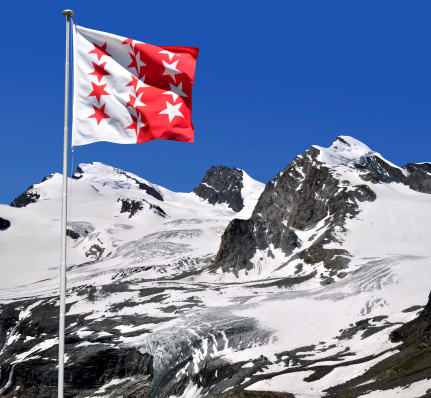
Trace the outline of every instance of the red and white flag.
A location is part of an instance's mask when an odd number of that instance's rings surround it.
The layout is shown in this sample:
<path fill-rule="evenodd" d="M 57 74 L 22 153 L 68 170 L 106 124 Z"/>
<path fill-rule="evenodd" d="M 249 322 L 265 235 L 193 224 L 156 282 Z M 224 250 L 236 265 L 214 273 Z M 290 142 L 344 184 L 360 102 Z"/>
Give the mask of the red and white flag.
<path fill-rule="evenodd" d="M 74 91 L 72 145 L 76 146 L 101 141 L 127 144 L 132 143 L 141 143 L 155 139 L 162 139 L 193 142 L 193 126 L 191 120 L 192 88 L 198 52 L 198 48 L 186 47 L 159 47 L 124 37 L 80 27 L 75 25 L 73 33 L 74 55 Z"/>

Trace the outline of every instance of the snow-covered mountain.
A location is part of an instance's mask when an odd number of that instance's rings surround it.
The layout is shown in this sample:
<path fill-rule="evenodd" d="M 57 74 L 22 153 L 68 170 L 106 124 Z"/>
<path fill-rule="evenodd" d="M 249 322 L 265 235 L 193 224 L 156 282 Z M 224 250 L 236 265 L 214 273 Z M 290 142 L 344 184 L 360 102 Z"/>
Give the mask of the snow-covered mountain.
<path fill-rule="evenodd" d="M 267 185 L 254 210 L 252 217 L 247 220 L 233 219 L 222 238 L 223 243 L 214 266 L 218 271 L 233 272 L 241 279 L 253 277 L 282 277 L 289 276 L 310 277 L 316 273 L 323 284 L 331 283 L 337 278 L 343 278 L 356 267 L 354 260 L 366 256 L 384 257 L 389 255 L 428 252 L 429 244 L 428 204 L 430 196 L 419 193 L 431 193 L 431 163 L 409 164 L 402 168 L 395 166 L 360 142 L 350 137 L 339 137 L 330 148 L 312 147 L 297 157 Z"/>
<path fill-rule="evenodd" d="M 68 264 L 68 287 L 79 285 L 90 279 L 92 283 L 109 283 L 114 279 L 138 273 L 135 277 L 151 279 L 174 277 L 199 268 L 204 264 L 211 262 L 218 248 L 220 237 L 229 221 L 234 217 L 246 218 L 250 215 L 265 185 L 254 180 L 241 170 L 231 169 L 240 174 L 236 182 L 242 188 L 234 195 L 242 201 L 241 211 L 232 210 L 229 206 L 230 197 L 227 192 L 219 201 L 209 201 L 194 193 L 176 193 L 151 183 L 137 176 L 101 163 L 80 164 L 69 183 L 70 213 L 68 228 L 69 243 Z M 0 206 L 1 216 L 11 224 L 2 234 L 2 245 L 11 250 L 1 250 L 0 261 L 4 277 L 0 281 L 0 298 L 14 298 L 31 293 L 55 291 L 58 287 L 59 231 L 62 175 L 53 174 L 41 183 L 34 185 L 12 202 L 11 206 Z M 210 171 L 230 169 L 216 166 Z M 206 175 L 204 180 L 209 181 Z"/>
<path fill-rule="evenodd" d="M 340 137 L 328 148 L 314 146 L 297 157 L 265 187 L 241 170 L 213 166 L 192 193 L 175 193 L 132 174 L 100 163 L 80 164 L 70 181 L 70 220 L 68 226 L 68 288 L 66 328 L 66 397 L 73 397 L 273 397 L 392 397 L 399 392 L 404 397 L 426 396 L 431 368 L 429 304 L 418 321 L 414 321 L 425 305 L 431 286 L 431 163 L 396 166 L 352 137 Z M 60 239 L 61 176 L 55 173 L 16 198 L 10 206 L 0 205 L 0 395 L 7 397 L 56 397 L 56 379 L 59 253 Z"/>

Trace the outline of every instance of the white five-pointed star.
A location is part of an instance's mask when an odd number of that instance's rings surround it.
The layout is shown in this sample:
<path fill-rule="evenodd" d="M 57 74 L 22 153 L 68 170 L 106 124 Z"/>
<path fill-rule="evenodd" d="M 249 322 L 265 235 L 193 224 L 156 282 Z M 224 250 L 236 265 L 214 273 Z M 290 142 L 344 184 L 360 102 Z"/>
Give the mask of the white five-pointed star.
<path fill-rule="evenodd" d="M 137 116 L 137 134 L 141 133 L 140 132 L 140 129 L 144 127 L 145 125 L 142 120 L 142 114 L 139 114 L 138 118 Z"/>
<path fill-rule="evenodd" d="M 137 68 L 138 74 L 140 73 L 141 69 L 141 67 L 146 66 L 147 66 L 140 58 L 140 51 L 138 51 L 137 55 L 136 53 L 136 58 Z"/>
<path fill-rule="evenodd" d="M 149 87 L 149 86 L 145 84 L 145 79 L 146 75 L 145 75 L 140 79 L 138 79 L 137 84 L 136 91 L 137 91 L 141 88 Z"/>
<path fill-rule="evenodd" d="M 165 94 L 172 95 L 173 101 L 174 102 L 176 102 L 178 96 L 187 97 L 189 96 L 183 92 L 182 89 L 182 81 L 178 86 L 172 85 L 174 84 L 169 83 L 170 87 L 170 91 L 167 91 L 162 94 Z"/>
<path fill-rule="evenodd" d="M 178 60 L 170 64 L 164 61 L 162 61 L 165 68 L 165 70 L 163 73 L 163 75 L 168 75 L 172 77 L 175 83 L 176 81 L 175 75 L 177 74 L 181 74 L 182 72 L 176 69 L 177 63 L 179 62 Z"/>
<path fill-rule="evenodd" d="M 166 54 L 169 56 L 170 61 L 172 61 L 173 56 L 178 55 L 179 57 L 179 55 L 166 50 L 162 50 L 164 51 L 160 51 L 159 53 Z"/>
<path fill-rule="evenodd" d="M 134 104 L 135 109 L 138 107 L 146 106 L 146 104 L 142 102 L 143 93 L 140 94 L 140 95 L 136 97 L 135 106 Z"/>
<path fill-rule="evenodd" d="M 166 114 L 170 117 L 169 118 L 170 123 L 175 116 L 179 116 L 184 118 L 183 114 L 179 111 L 180 106 L 181 108 L 182 103 L 176 104 L 178 105 L 173 105 L 166 101 L 166 103 L 167 109 L 164 110 L 159 113 L 160 114 Z"/>

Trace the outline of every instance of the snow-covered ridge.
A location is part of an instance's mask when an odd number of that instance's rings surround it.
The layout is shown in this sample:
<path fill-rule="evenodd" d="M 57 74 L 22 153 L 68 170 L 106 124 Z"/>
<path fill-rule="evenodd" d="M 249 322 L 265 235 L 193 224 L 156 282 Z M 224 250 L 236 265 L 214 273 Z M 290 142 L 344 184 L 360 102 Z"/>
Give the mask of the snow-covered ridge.
<path fill-rule="evenodd" d="M 264 186 L 244 173 L 241 194 L 245 205 L 240 215 L 222 203 L 211 204 L 192 193 L 177 193 L 148 181 L 136 175 L 99 162 L 88 164 L 80 164 L 69 181 L 69 217 L 68 224 L 69 256 L 68 264 L 74 271 L 69 274 L 69 282 L 82 283 L 82 279 L 92 277 L 100 272 L 96 265 L 80 272 L 78 266 L 89 261 L 108 261 L 103 265 L 104 280 L 120 273 L 122 269 L 143 264 L 151 269 L 146 273 L 153 278 L 169 273 L 184 272 L 179 265 L 167 269 L 159 264 L 175 263 L 186 258 L 191 267 L 197 267 L 202 258 L 205 262 L 215 254 L 220 243 L 220 237 L 229 222 L 236 216 L 249 217 Z M 16 296 L 29 289 L 35 292 L 56 287 L 60 243 L 59 238 L 61 206 L 62 178 L 61 174 L 55 174 L 32 187 L 27 194 L 38 194 L 34 201 L 20 208 L 0 205 L 0 217 L 12 225 L 1 231 L 2 244 L 10 249 L 0 251 L 0 264 L 3 275 L 0 285 L 0 296 Z M 23 240 L 26 240 L 26 251 L 19 250 Z M 23 286 L 19 292 L 13 289 L 19 286 Z"/>
<path fill-rule="evenodd" d="M 335 142 L 328 148 L 326 148 L 315 145 L 312 146 L 318 149 L 320 153 L 318 160 L 331 165 L 352 165 L 356 163 L 360 163 L 361 158 L 374 154 L 375 152 L 371 150 L 368 146 L 352 137 L 348 136 L 339 136 Z"/>
<path fill-rule="evenodd" d="M 129 173 L 117 168 L 98 162 L 93 162 L 89 164 L 80 164 L 77 169 L 72 178 L 77 180 L 83 178 L 87 181 L 92 183 L 96 183 L 108 189 L 122 190 L 124 189 L 128 191 L 135 190 L 144 190 L 150 195 L 159 200 L 163 200 L 163 188 L 148 181 L 132 173 Z"/>
<path fill-rule="evenodd" d="M 372 150 L 366 145 L 360 141 L 350 136 L 339 136 L 335 142 L 328 148 L 326 148 L 315 145 L 312 146 L 320 151 L 318 158 L 319 161 L 332 166 L 343 165 L 354 168 L 357 165 L 363 165 L 369 157 L 376 157 L 395 169 L 399 169 L 405 177 L 409 177 L 410 173 L 404 168 L 396 165 L 386 159 L 379 153 Z"/>

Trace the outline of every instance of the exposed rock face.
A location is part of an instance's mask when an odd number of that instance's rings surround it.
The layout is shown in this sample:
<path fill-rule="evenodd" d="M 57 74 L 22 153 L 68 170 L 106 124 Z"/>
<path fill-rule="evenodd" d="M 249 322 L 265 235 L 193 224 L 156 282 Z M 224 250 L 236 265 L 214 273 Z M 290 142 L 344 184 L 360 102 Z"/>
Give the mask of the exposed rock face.
<path fill-rule="evenodd" d="M 83 169 L 82 169 L 79 165 L 73 174 L 71 178 L 77 180 L 81 179 L 82 178 L 84 173 Z"/>
<path fill-rule="evenodd" d="M 48 300 L 43 304 L 34 308 L 34 319 L 22 319 L 20 315 L 23 308 L 30 308 L 38 303 L 34 300 L 29 300 L 0 306 L 0 396 L 5 397 L 43 397 L 52 398 L 57 397 L 57 356 L 58 346 L 56 342 L 49 348 L 45 350 L 43 356 L 27 354 L 30 350 L 45 340 L 47 334 L 55 340 L 58 333 L 58 307 L 55 300 Z M 122 379 L 119 385 L 113 386 L 119 396 L 128 397 L 146 397 L 150 389 L 150 383 L 154 375 L 153 358 L 150 354 L 143 354 L 134 348 L 116 347 L 110 343 L 110 338 L 95 338 L 89 346 L 79 346 L 83 342 L 77 334 L 69 331 L 66 337 L 66 353 L 69 358 L 65 370 L 65 397 L 70 398 L 75 397 L 94 396 L 97 389 L 115 379 Z M 12 346 L 7 344 L 7 340 L 11 333 L 18 333 L 23 337 Z M 84 320 L 79 315 L 75 317 L 67 317 L 67 326 L 81 324 Z M 17 363 L 11 363 L 17 355 L 26 359 Z M 103 329 L 108 330 L 116 324 L 106 325 Z"/>
<path fill-rule="evenodd" d="M 244 205 L 243 199 L 241 195 L 241 191 L 243 187 L 243 171 L 239 169 L 222 166 L 212 166 L 206 173 L 201 183 L 192 191 L 197 195 L 212 204 L 221 203 L 226 203 L 232 209 L 237 212 L 241 211 L 243 209 Z"/>
<path fill-rule="evenodd" d="M 324 245 L 334 240 L 334 233 L 337 228 L 343 230 L 345 220 L 358 214 L 358 202 L 375 200 L 377 195 L 366 185 L 353 185 L 347 181 L 338 179 L 333 170 L 319 159 L 320 149 L 314 147 L 295 158 L 286 168 L 267 184 L 249 220 L 232 220 L 222 237 L 221 245 L 213 269 L 220 268 L 224 271 L 232 270 L 236 273 L 241 269 L 249 270 L 253 268 L 252 260 L 257 250 L 269 250 L 267 255 L 271 256 L 270 247 L 282 250 L 288 257 L 296 249 L 300 249 L 305 242 L 300 241 L 295 231 L 306 231 L 316 227 L 318 223 L 323 222 L 324 232 L 308 248 L 298 252 L 292 259 L 299 258 L 310 265 L 323 261 L 327 268 L 336 270 L 344 268 L 349 262 L 348 252 L 340 249 L 325 249 Z"/>
<path fill-rule="evenodd" d="M 431 163 L 426 163 L 416 164 L 410 163 L 404 166 L 404 167 L 410 174 L 405 183 L 410 186 L 410 188 L 420 192 L 427 193 L 431 193 Z"/>
<path fill-rule="evenodd" d="M 421 313 L 418 318 L 404 325 L 400 328 L 391 333 L 391 340 L 394 342 L 404 341 L 408 345 L 417 344 L 421 344 L 425 347 L 431 347 L 431 292 L 429 296 L 428 302 L 424 309 Z"/>
<path fill-rule="evenodd" d="M 160 207 L 156 205 L 154 205 L 144 200 L 137 201 L 133 200 L 118 199 L 118 201 L 121 201 L 121 208 L 120 213 L 130 213 L 129 219 L 130 218 L 140 211 L 144 209 L 145 204 L 157 214 L 161 216 L 162 217 L 166 217 L 166 214 L 164 210 Z"/>
<path fill-rule="evenodd" d="M 42 182 L 44 182 L 49 180 L 53 178 L 54 177 L 55 173 L 50 174 L 47 178 L 46 175 L 42 180 Z"/>
<path fill-rule="evenodd" d="M 8 229 L 11 225 L 10 221 L 2 218 L 0 216 L 0 230 L 4 230 Z"/>
<path fill-rule="evenodd" d="M 134 392 L 139 393 L 141 397 L 146 397 L 150 389 L 148 379 L 153 374 L 152 359 L 148 354 L 140 354 L 138 350 L 126 349 L 106 349 L 102 346 L 98 346 L 98 349 L 89 349 L 86 355 L 81 352 L 73 356 L 74 361 L 65 367 L 65 397 L 85 396 L 85 392 L 91 393 L 115 378 L 123 378 L 135 376 L 140 378 L 140 385 L 133 388 Z M 14 390 L 9 392 L 6 388 L 4 397 L 48 397 L 57 397 L 57 385 L 58 371 L 54 362 L 41 359 L 32 360 L 4 367 L 5 374 L 13 373 L 14 385 L 20 387 L 19 391 Z M 145 374 L 147 378 L 142 378 Z"/>
<path fill-rule="evenodd" d="M 22 208 L 20 207 L 25 207 L 29 204 L 34 203 L 40 198 L 40 196 L 37 192 L 33 191 L 34 185 L 32 185 L 23 193 L 13 200 L 13 201 L 10 205 L 10 206 L 15 207 Z"/>
<path fill-rule="evenodd" d="M 40 194 L 36 188 L 35 189 L 35 185 L 31 185 L 28 189 L 16 198 L 14 199 L 10 205 L 10 206 L 19 208 L 24 207 L 32 203 L 35 203 L 39 198 L 40 200 Z M 42 183 L 47 181 L 53 178 L 56 173 L 52 173 L 50 176 L 46 177 L 46 176 L 42 179 Z"/>
<path fill-rule="evenodd" d="M 80 236 L 79 234 L 68 228 L 66 231 L 66 236 L 68 236 L 75 240 L 79 238 Z"/>
<path fill-rule="evenodd" d="M 367 170 L 369 172 L 361 176 L 365 181 L 378 182 L 384 182 L 388 183 L 393 182 L 401 183 L 408 186 L 413 190 L 424 193 L 431 193 L 431 163 L 422 163 L 418 164 L 410 163 L 401 168 L 392 165 L 386 162 L 378 155 L 371 154 L 360 159 L 360 162 L 354 165 L 359 169 Z"/>

